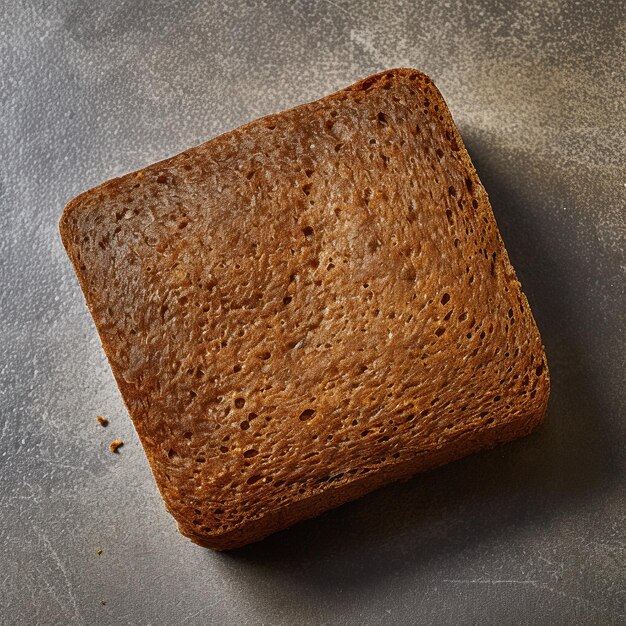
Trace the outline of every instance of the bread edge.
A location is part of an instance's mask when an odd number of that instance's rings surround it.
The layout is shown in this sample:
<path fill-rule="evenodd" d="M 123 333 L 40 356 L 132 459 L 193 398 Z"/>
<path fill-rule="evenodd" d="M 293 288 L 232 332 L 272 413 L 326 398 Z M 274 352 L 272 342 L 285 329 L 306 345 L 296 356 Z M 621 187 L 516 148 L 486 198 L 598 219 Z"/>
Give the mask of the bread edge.
<path fill-rule="evenodd" d="M 544 411 L 531 415 L 523 421 L 507 422 L 488 430 L 476 430 L 463 433 L 459 441 L 454 440 L 435 450 L 427 450 L 428 454 L 423 456 L 418 450 L 415 457 L 401 463 L 381 467 L 380 470 L 335 487 L 330 486 L 325 490 L 303 499 L 294 501 L 284 507 L 274 510 L 263 516 L 219 534 L 196 533 L 192 526 L 187 527 L 179 521 L 178 526 L 179 532 L 198 545 L 217 551 L 236 549 L 261 540 L 278 531 L 284 530 L 301 522 L 348 503 L 394 482 L 407 479 L 470 455 L 531 434 L 543 421 L 547 407 L 547 393 Z"/>

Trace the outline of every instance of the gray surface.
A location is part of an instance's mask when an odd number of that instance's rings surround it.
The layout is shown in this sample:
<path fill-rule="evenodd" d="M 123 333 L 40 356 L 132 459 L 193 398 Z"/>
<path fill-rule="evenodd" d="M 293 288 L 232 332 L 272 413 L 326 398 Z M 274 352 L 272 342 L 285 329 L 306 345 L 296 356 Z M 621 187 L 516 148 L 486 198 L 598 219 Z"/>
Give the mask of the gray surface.
<path fill-rule="evenodd" d="M 0 11 L 0 349 L 0 619 L 7 623 L 258 624 L 361 623 L 484 624 L 520 623 L 595 624 L 626 623 L 625 472 L 625 182 L 625 25 L 621 2 L 428 2 L 380 4 L 342 0 L 287 3 L 83 2 L 3 2 Z M 112 176 L 151 163 L 258 116 L 319 97 L 374 71 L 400 65 L 422 68 L 434 78 L 447 99 L 490 195 L 501 230 L 543 333 L 554 383 L 547 424 L 534 436 L 384 490 L 234 554 L 220 555 L 198 548 L 179 535 L 163 507 L 56 232 L 62 206 L 77 193 Z M 117 436 L 126 442 L 118 457 L 110 454 L 106 445 Z M 96 413 L 112 420 L 107 430 L 97 427 Z"/>

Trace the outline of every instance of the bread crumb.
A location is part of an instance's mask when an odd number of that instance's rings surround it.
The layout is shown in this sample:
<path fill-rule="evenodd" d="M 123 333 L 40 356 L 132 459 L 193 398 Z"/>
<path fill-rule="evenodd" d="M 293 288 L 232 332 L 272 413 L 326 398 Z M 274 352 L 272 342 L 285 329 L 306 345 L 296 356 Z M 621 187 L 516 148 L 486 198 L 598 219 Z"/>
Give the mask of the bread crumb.
<path fill-rule="evenodd" d="M 124 445 L 122 440 L 115 440 L 114 441 L 110 443 L 109 448 L 112 453 L 118 453 L 118 449 L 122 446 Z"/>
<path fill-rule="evenodd" d="M 103 549 L 97 549 L 96 552 L 97 555 L 101 555 L 103 551 L 101 550 Z"/>
<path fill-rule="evenodd" d="M 104 418 L 100 415 L 99 414 L 96 418 L 100 425 L 104 427 L 107 427 L 109 423 L 109 420 L 105 418 Z"/>

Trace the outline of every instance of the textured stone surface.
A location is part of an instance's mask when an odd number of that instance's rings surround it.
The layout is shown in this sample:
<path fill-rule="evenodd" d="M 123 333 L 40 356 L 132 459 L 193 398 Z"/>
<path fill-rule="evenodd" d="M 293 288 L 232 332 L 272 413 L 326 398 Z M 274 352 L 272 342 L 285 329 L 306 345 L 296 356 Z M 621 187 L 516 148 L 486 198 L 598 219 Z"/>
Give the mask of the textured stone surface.
<path fill-rule="evenodd" d="M 626 237 L 624 161 L 624 22 L 618 2 L 429 3 L 371 3 L 342 0 L 286 3 L 91 2 L 37 2 L 5 2 L 0 10 L 0 137 L 3 158 L 0 170 L 0 511 L 0 618 L 10 623 L 230 623 L 234 624 L 371 623 L 619 623 L 626 619 L 624 362 Z M 532 437 L 384 490 L 232 555 L 216 555 L 188 543 L 164 510 L 57 234 L 57 220 L 65 201 L 102 180 L 148 164 L 256 117 L 320 96 L 375 71 L 401 65 L 419 67 L 434 78 L 448 102 L 488 192 L 506 244 L 542 332 L 552 375 L 552 397 L 546 425 Z M 118 455 L 110 455 L 107 444 L 118 437 L 126 442 Z M 96 423 L 98 413 L 111 420 L 106 430 Z"/>

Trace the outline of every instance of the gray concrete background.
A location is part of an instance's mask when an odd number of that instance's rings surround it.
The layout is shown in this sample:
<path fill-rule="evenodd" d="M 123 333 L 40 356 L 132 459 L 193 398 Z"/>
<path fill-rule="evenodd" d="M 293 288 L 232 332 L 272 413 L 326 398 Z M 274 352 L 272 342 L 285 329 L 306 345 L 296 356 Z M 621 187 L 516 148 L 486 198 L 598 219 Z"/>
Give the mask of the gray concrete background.
<path fill-rule="evenodd" d="M 0 621 L 7 624 L 508 624 L 626 624 L 625 274 L 626 270 L 625 39 L 624 4 L 618 1 L 361 2 L 354 0 L 275 2 L 95 2 L 27 0 L 1 3 L 0 25 Z M 533 436 L 386 489 L 233 554 L 213 554 L 180 537 L 161 502 L 58 237 L 57 221 L 64 204 L 78 193 L 110 177 L 144 166 L 252 119 L 321 96 L 373 72 L 396 66 L 412 66 L 430 73 L 446 97 L 490 196 L 506 243 L 544 336 L 554 389 L 546 425 Z M 117 456 L 109 454 L 107 444 L 118 436 L 126 443 Z M 96 425 L 97 413 L 111 420 L 107 430 Z"/>

